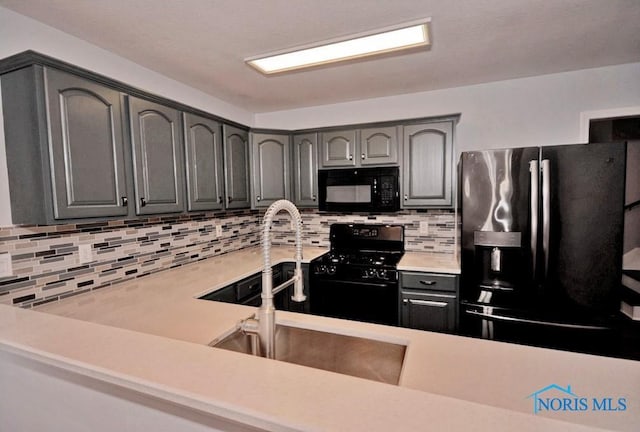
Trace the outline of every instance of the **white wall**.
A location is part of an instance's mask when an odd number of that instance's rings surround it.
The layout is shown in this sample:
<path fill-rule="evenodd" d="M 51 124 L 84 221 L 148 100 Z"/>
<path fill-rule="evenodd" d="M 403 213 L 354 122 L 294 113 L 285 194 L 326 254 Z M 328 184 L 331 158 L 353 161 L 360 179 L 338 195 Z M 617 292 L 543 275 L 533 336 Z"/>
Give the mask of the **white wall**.
<path fill-rule="evenodd" d="M 0 7 L 0 59 L 27 50 L 33 50 L 115 79 L 158 95 L 166 97 L 240 123 L 248 125 L 253 124 L 253 113 L 242 109 L 137 64 L 87 42 L 5 8 Z"/>
<path fill-rule="evenodd" d="M 630 64 L 519 79 L 448 89 L 357 101 L 277 112 L 255 114 L 255 127 L 297 129 L 365 122 L 380 121 L 461 113 L 461 119 L 456 130 L 456 144 L 458 152 L 467 150 L 576 143 L 580 142 L 580 112 L 634 106 L 640 106 L 640 63 Z"/>

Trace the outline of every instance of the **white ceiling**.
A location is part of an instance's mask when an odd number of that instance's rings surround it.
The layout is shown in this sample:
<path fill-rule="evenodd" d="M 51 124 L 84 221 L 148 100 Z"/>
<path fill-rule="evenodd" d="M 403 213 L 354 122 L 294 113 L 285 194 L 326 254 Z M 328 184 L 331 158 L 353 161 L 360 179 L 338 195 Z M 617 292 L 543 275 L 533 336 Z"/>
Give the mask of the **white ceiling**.
<path fill-rule="evenodd" d="M 252 112 L 263 112 L 459 86 L 515 78 L 640 61 L 640 0 L 108 0 L 0 0 L 0 5 L 64 31 L 186 84 Z M 248 57 L 424 18 L 432 17 L 432 49 L 404 55 L 395 55 L 270 77 L 263 76 L 242 62 Z"/>

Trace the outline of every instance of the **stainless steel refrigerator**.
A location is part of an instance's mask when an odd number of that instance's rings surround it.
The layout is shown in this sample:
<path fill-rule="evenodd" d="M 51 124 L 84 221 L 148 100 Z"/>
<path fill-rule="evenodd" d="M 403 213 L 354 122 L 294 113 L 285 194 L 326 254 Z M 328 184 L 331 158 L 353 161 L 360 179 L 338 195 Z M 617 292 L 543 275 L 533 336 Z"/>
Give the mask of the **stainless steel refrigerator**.
<path fill-rule="evenodd" d="M 460 167 L 460 181 L 462 228 L 462 270 L 460 327 L 463 333 L 471 336 L 586 352 L 606 353 L 614 339 L 613 329 L 619 307 L 622 251 L 626 144 L 622 143 L 607 143 L 508 149 L 462 153 Z"/>

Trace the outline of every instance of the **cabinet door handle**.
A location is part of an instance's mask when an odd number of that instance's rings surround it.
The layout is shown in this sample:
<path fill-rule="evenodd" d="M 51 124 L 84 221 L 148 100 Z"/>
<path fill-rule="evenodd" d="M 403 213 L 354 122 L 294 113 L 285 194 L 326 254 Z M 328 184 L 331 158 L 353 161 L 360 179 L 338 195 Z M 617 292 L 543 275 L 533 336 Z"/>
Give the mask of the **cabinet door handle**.
<path fill-rule="evenodd" d="M 219 196 L 218 199 L 218 203 L 221 204 L 222 204 L 223 200 L 222 196 Z"/>
<path fill-rule="evenodd" d="M 430 285 L 428 286 L 434 285 L 438 282 L 430 280 L 429 280 L 420 280 L 419 283 L 425 285 Z"/>
<path fill-rule="evenodd" d="M 260 202 L 261 200 L 261 196 L 259 195 L 256 196 L 256 201 Z"/>
<path fill-rule="evenodd" d="M 145 207 L 147 204 L 146 199 L 144 198 L 140 198 L 140 205 L 141 207 Z"/>
<path fill-rule="evenodd" d="M 231 196 L 227 196 L 227 203 L 230 204 L 233 200 Z"/>
<path fill-rule="evenodd" d="M 365 159 L 365 155 L 363 152 L 361 155 L 361 159 L 364 160 Z"/>
<path fill-rule="evenodd" d="M 404 299 L 403 302 L 405 304 L 413 304 L 426 306 L 441 307 L 446 307 L 448 304 L 444 302 L 432 301 L 425 300 L 409 299 Z"/>
<path fill-rule="evenodd" d="M 404 200 L 407 201 L 408 199 L 408 195 L 406 194 L 404 194 Z"/>
<path fill-rule="evenodd" d="M 126 196 L 122 196 L 121 199 L 121 206 L 126 207 L 128 204 L 128 198 Z"/>
<path fill-rule="evenodd" d="M 317 198 L 316 195 L 312 195 L 312 200 L 315 201 L 316 201 Z"/>
<path fill-rule="evenodd" d="M 348 158 L 348 160 L 353 160 L 353 155 L 349 155 Z"/>

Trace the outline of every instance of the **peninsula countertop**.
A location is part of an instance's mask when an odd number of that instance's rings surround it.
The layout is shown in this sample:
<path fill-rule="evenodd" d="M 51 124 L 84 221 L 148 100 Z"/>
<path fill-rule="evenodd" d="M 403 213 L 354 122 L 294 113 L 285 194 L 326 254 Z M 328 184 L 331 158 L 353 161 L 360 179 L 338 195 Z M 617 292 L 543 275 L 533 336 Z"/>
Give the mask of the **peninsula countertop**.
<path fill-rule="evenodd" d="M 414 330 L 278 311 L 279 323 L 406 344 L 407 350 L 399 386 L 394 386 L 277 361 L 207 347 L 212 340 L 233 328 L 238 321 L 255 313 L 253 307 L 200 300 L 196 297 L 261 270 L 261 249 L 252 247 L 84 294 L 30 311 L 6 306 L 0 307 L 0 349 L 64 368 L 183 406 L 267 430 L 337 430 L 360 431 L 416 430 L 469 430 L 574 431 L 605 429 L 634 430 L 640 422 L 640 362 L 543 349 Z M 577 395 L 626 398 L 629 409 L 623 412 L 555 412 L 534 414 L 530 394 L 553 383 L 571 385 Z M 294 248 L 274 247 L 272 263 L 292 260 Z M 324 252 L 323 248 L 304 248 L 306 261 Z"/>

